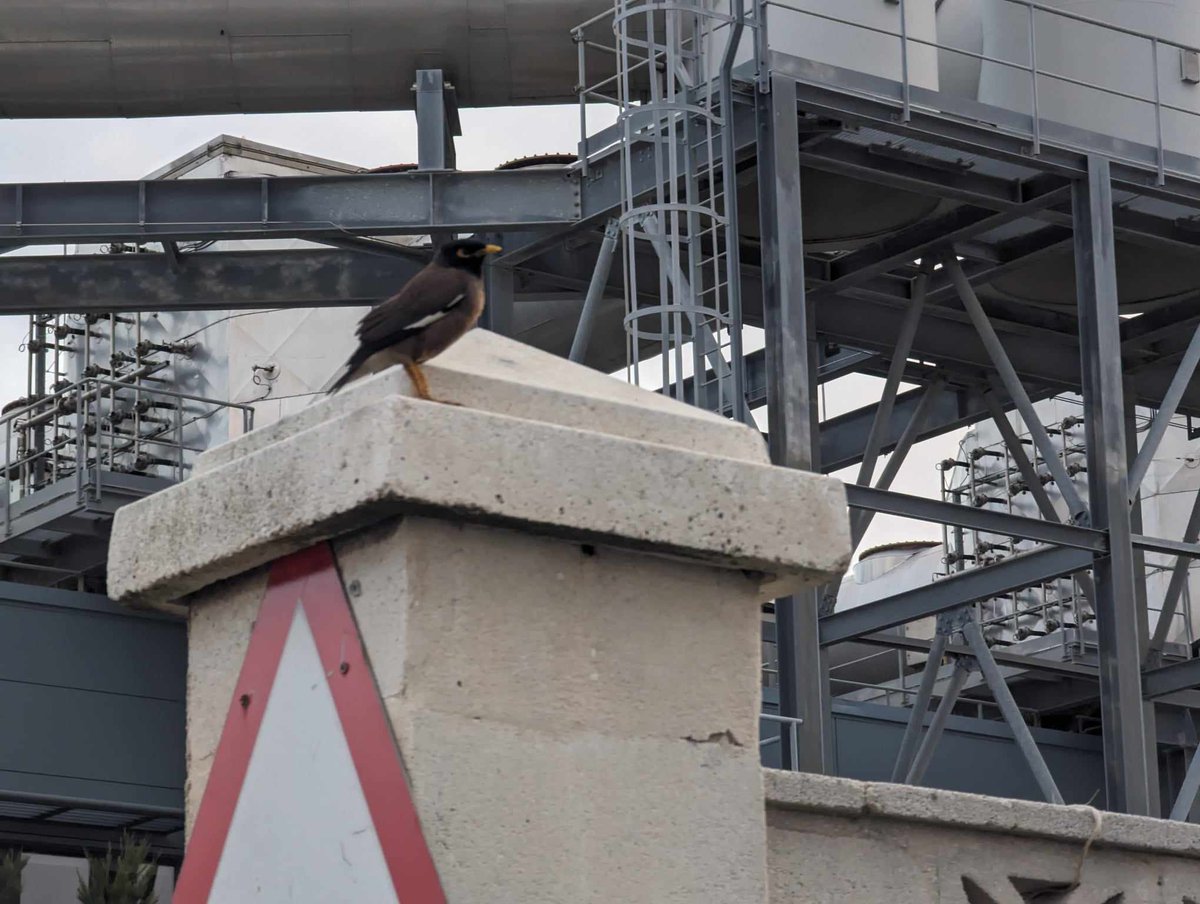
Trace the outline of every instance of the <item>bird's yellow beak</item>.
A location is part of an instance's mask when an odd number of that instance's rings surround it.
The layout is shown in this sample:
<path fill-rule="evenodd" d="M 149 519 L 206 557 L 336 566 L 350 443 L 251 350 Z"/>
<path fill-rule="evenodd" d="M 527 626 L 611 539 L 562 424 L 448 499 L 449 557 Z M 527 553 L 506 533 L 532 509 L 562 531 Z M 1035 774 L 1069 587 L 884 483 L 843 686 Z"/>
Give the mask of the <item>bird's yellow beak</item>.
<path fill-rule="evenodd" d="M 483 250 L 483 254 L 488 255 L 499 253 L 504 250 L 501 246 L 493 244 L 487 244 Z"/>

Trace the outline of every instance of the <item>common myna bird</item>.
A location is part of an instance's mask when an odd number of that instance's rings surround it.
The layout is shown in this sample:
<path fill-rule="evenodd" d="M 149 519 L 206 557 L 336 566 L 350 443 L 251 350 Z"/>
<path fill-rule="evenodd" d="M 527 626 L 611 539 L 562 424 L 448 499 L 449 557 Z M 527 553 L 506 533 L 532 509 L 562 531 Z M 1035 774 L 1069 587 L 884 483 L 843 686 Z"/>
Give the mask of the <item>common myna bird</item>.
<path fill-rule="evenodd" d="M 398 293 L 375 307 L 362 318 L 357 329 L 360 345 L 345 365 L 343 374 L 328 392 L 332 394 L 351 381 L 398 364 L 404 366 L 420 399 L 433 400 L 420 365 L 444 351 L 476 325 L 485 305 L 482 269 L 486 257 L 503 249 L 471 239 L 444 244 L 429 264 L 406 284 Z"/>

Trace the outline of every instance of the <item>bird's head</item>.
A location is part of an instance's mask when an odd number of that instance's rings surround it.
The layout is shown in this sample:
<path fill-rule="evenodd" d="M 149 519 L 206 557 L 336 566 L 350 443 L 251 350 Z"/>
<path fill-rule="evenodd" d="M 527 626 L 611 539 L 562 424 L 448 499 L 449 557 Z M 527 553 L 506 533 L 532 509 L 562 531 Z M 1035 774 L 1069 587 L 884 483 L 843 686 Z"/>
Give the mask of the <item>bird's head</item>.
<path fill-rule="evenodd" d="M 484 261 L 486 257 L 502 250 L 500 246 L 471 239 L 451 242 L 444 245 L 439 249 L 436 259 L 443 266 L 454 268 L 465 269 L 477 275 L 481 274 Z"/>

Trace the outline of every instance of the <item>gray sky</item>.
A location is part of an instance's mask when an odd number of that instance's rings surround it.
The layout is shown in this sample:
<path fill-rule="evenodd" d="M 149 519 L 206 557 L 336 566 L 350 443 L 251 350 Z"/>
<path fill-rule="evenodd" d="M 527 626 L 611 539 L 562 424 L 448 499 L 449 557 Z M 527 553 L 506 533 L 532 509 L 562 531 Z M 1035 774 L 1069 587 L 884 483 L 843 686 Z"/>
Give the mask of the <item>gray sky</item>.
<path fill-rule="evenodd" d="M 142 120 L 90 120 L 0 121 L 0 182 L 40 182 L 133 179 L 141 177 L 222 133 L 362 166 L 416 161 L 416 125 L 412 112 L 192 117 Z M 458 162 L 461 169 L 489 169 L 516 157 L 549 152 L 574 152 L 578 138 L 578 109 L 572 106 L 462 110 L 463 135 L 458 141 Z M 926 442 L 913 450 L 894 488 L 906 492 L 937 496 L 936 462 L 954 453 L 957 436 Z M 0 318 L 0 400 L 6 401 L 25 393 L 25 357 L 19 350 L 27 330 L 25 318 Z M 824 402 L 827 413 L 835 414 L 867 404 L 877 396 L 882 380 L 854 375 L 827 385 Z M 933 526 L 879 517 L 863 545 L 939 536 Z M 594 118 L 594 127 L 604 126 L 607 122 L 602 113 Z M 843 479 L 853 479 L 854 473 L 842 473 Z"/>

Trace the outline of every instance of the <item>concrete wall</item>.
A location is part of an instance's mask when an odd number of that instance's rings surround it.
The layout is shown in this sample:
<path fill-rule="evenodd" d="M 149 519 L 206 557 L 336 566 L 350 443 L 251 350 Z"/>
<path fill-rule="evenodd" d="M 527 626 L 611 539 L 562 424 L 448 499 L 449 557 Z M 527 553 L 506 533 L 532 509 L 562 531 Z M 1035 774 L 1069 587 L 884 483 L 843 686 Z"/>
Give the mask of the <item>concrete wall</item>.
<path fill-rule="evenodd" d="M 1200 891 L 1200 826 L 1102 812 L 1086 806 L 1057 806 L 895 785 L 769 771 L 765 773 L 767 797 L 768 859 L 771 904 L 876 904 L 1017 904 L 1034 901 L 1142 904 L 1189 904 Z"/>

